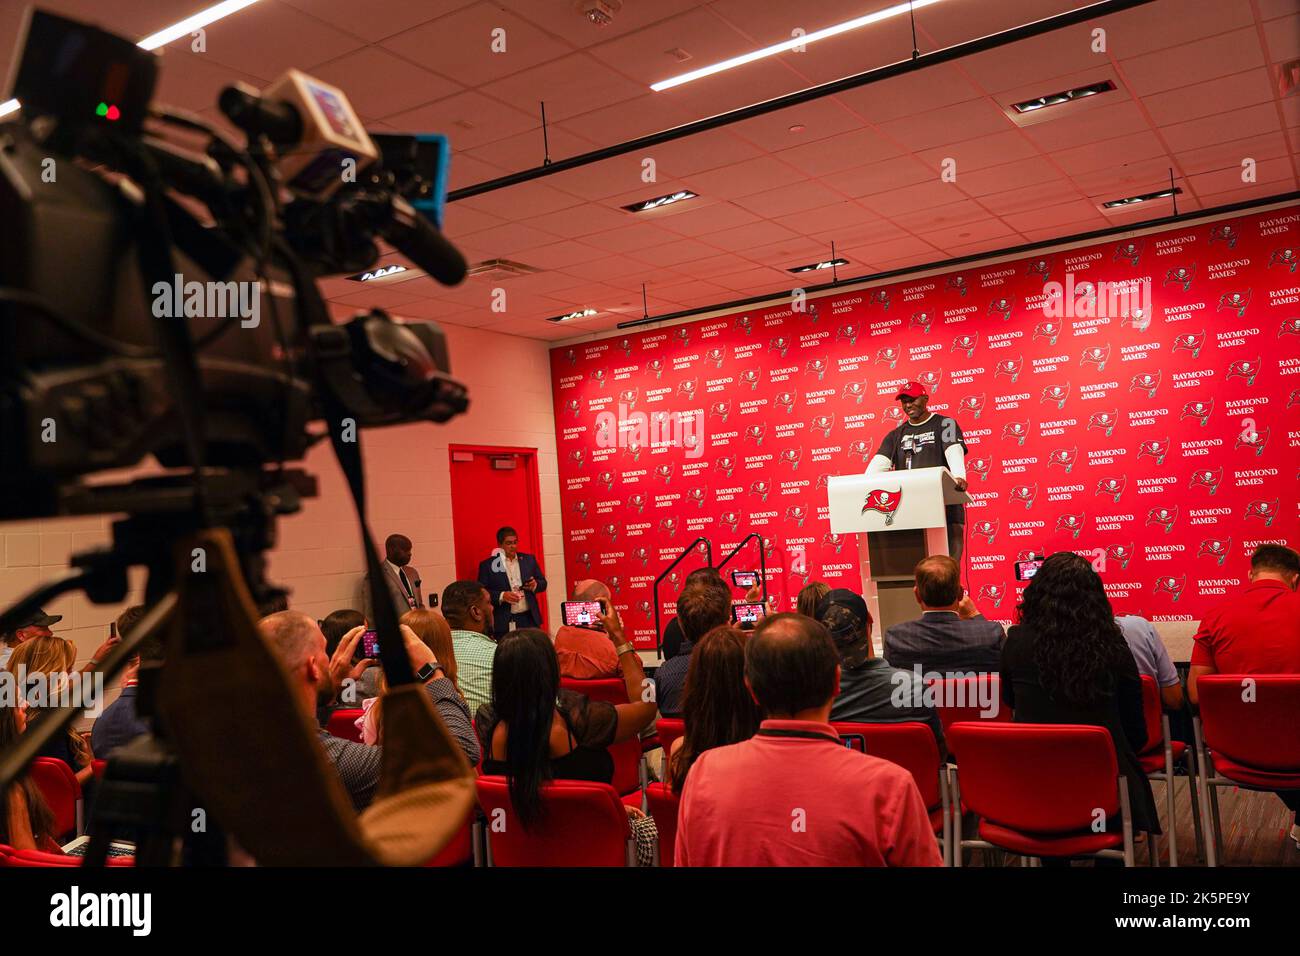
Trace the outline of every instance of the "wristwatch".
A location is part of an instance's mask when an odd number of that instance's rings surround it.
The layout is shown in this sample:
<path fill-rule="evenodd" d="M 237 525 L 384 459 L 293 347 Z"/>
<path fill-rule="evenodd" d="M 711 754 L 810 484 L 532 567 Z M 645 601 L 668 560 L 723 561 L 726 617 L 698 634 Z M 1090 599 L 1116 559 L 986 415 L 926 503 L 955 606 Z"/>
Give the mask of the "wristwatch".
<path fill-rule="evenodd" d="M 635 650 L 631 642 L 626 642 L 615 647 L 616 656 L 620 657 L 624 654 Z"/>
<path fill-rule="evenodd" d="M 422 682 L 428 682 L 438 670 L 445 670 L 439 662 L 427 662 L 415 675 L 418 680 Z"/>

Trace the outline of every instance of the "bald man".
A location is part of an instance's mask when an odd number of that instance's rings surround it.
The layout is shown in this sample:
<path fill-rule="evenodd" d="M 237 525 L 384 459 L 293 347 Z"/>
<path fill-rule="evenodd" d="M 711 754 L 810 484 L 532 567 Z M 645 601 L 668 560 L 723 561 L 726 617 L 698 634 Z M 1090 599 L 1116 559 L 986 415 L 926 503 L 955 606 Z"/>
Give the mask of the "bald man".
<path fill-rule="evenodd" d="M 409 610 L 424 606 L 421 589 L 421 580 L 418 570 L 410 565 L 413 553 L 413 545 L 409 538 L 400 534 L 392 534 L 385 540 L 385 560 L 381 562 L 381 568 L 388 593 L 398 619 Z M 368 621 L 375 621 L 373 598 L 368 577 L 363 580 L 364 612 Z"/>

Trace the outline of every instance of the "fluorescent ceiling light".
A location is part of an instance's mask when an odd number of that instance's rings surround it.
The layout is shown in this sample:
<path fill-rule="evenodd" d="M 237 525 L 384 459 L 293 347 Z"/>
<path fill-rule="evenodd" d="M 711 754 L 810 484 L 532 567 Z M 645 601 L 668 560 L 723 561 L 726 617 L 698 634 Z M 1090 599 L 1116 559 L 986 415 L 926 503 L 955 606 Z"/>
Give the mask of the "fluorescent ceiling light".
<path fill-rule="evenodd" d="M 386 280 L 401 281 L 420 277 L 426 274 L 422 270 L 412 269 L 395 263 L 347 276 L 349 280 L 361 282 L 370 282 Z"/>
<path fill-rule="evenodd" d="M 625 210 L 635 213 L 644 212 L 659 208 L 663 206 L 690 199 L 698 198 L 698 194 L 688 190 L 680 190 L 674 193 L 622 206 Z"/>
<path fill-rule="evenodd" d="M 599 311 L 591 308 L 584 308 L 565 315 L 550 317 L 546 320 L 555 323 L 586 317 L 597 315 Z"/>
<path fill-rule="evenodd" d="M 830 269 L 839 266 L 848 264 L 848 260 L 843 258 L 836 258 L 834 259 L 822 261 L 790 268 L 786 271 L 793 273 L 798 273 Z"/>
<path fill-rule="evenodd" d="M 1113 91 L 1117 88 L 1112 81 L 1106 80 L 1086 86 L 1038 97 L 1033 99 L 1013 104 L 1011 108 L 1022 114 L 1055 105 L 1059 105 L 1104 92 Z"/>
<path fill-rule="evenodd" d="M 197 13 L 141 40 L 136 45 L 151 52 L 183 36 L 187 36 L 200 28 L 222 19 L 258 2 L 258 0 L 224 0 L 224 1 Z M 18 99 L 11 99 L 0 103 L 0 118 L 21 108 Z"/>
<path fill-rule="evenodd" d="M 1146 202 L 1158 199 L 1171 197 L 1182 192 L 1180 186 L 1155 192 L 1108 201 L 1102 204 L 1102 208 L 1108 209 Z"/>
<path fill-rule="evenodd" d="M 650 88 L 657 92 L 665 90 L 743 65 L 879 22 L 940 2 L 940 0 L 914 0 L 914 3 L 902 3 L 835 25 L 736 57 L 713 64 L 652 84 Z"/>

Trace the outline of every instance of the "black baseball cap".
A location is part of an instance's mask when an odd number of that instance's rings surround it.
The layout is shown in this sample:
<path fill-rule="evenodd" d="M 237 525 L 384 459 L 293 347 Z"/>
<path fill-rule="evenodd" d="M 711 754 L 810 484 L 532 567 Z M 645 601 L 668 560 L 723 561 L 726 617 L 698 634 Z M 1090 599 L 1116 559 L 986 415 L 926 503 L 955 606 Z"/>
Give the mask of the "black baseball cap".
<path fill-rule="evenodd" d="M 817 603 L 816 618 L 827 628 L 834 642 L 842 664 L 850 668 L 857 667 L 871 656 L 870 635 L 872 618 L 862 596 L 848 589 L 832 589 Z"/>
<path fill-rule="evenodd" d="M 14 626 L 14 630 L 35 626 L 43 626 L 48 627 L 62 620 L 63 615 L 52 615 L 46 614 L 43 610 L 38 608 L 19 621 Z"/>

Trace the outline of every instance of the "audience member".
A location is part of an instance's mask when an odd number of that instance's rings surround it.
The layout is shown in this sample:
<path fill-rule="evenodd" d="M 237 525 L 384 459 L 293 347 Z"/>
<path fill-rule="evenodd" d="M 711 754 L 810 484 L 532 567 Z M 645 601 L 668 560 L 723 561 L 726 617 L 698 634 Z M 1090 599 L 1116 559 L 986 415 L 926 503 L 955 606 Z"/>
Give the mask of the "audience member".
<path fill-rule="evenodd" d="M 1020 623 L 1010 627 L 1001 658 L 1001 685 L 1004 702 L 1013 709 L 1016 722 L 1096 725 L 1108 729 L 1113 740 L 1120 771 L 1127 781 L 1134 830 L 1160 833 L 1151 787 L 1135 756 L 1147 742 L 1140 679 L 1134 657 L 1122 635 L 1101 580 L 1087 559 L 1072 552 L 1057 552 L 1046 559 L 1024 592 L 1018 610 Z"/>
<path fill-rule="evenodd" d="M 682 712 L 681 694 L 689 664 L 694 642 L 716 627 L 728 624 L 731 616 L 731 602 L 729 588 L 718 578 L 711 581 L 707 579 L 688 585 L 677 601 L 677 616 L 684 638 L 679 654 L 660 666 L 655 675 L 655 691 L 660 713 L 668 717 L 679 717 Z"/>
<path fill-rule="evenodd" d="M 494 607 L 488 591 L 477 580 L 461 580 L 450 583 L 444 590 L 441 601 L 442 612 L 450 627 L 455 656 L 457 660 L 459 688 L 473 715 L 484 703 L 490 701 L 493 666 L 497 645 L 492 636 L 494 632 Z"/>
<path fill-rule="evenodd" d="M 400 623 L 410 628 L 415 635 L 432 653 L 436 666 L 450 683 L 455 694 L 455 701 L 449 697 L 439 702 L 438 709 L 441 716 L 445 707 L 455 707 L 462 712 L 462 718 L 466 723 L 472 718 L 457 683 L 457 672 L 450 627 L 440 613 L 427 609 L 416 609 L 403 615 Z M 374 697 L 362 700 L 363 714 L 355 722 L 362 735 L 362 741 L 367 744 L 382 742 L 382 696 L 387 690 L 387 683 L 383 676 L 382 667 L 377 666 L 372 670 L 380 674 L 379 693 Z"/>
<path fill-rule="evenodd" d="M 283 611 L 264 618 L 259 622 L 259 630 L 286 673 L 303 715 L 311 719 L 320 703 L 334 699 L 336 685 L 349 671 L 362 628 L 355 628 L 343 638 L 332 657 L 326 656 L 324 635 L 313 618 L 299 612 Z M 463 704 L 426 645 L 408 627 L 402 627 L 401 632 L 412 668 L 425 683 L 426 692 L 449 732 L 458 742 L 471 764 L 477 763 L 479 756 L 478 744 L 465 713 Z M 357 812 L 364 810 L 373 800 L 380 776 L 383 748 L 341 739 L 319 730 L 319 738 L 327 757 L 334 765 Z"/>
<path fill-rule="evenodd" d="M 655 718 L 655 704 L 641 700 L 644 674 L 639 656 L 625 639 L 616 611 L 601 617 L 608 638 L 614 646 L 624 675 L 629 703 L 616 705 L 589 699 L 584 695 L 561 688 L 558 661 L 550 637 L 536 628 L 521 628 L 501 638 L 492 674 L 492 701 L 478 710 L 475 721 L 484 753 L 483 774 L 505 776 L 514 810 L 526 830 L 545 820 L 540 786 L 550 779 L 569 779 L 612 783 L 615 768 L 609 746 L 633 739 Z M 647 866 L 653 859 L 655 833 L 653 821 L 636 808 L 628 807 L 629 820 L 637 845 L 638 862 Z"/>
<path fill-rule="evenodd" d="M 78 679 L 74 669 L 76 653 L 72 642 L 50 634 L 30 639 L 18 646 L 10 657 L 6 669 L 21 678 L 24 667 L 27 681 L 20 686 L 28 702 L 27 719 L 29 723 L 39 719 L 41 714 L 58 703 L 70 681 Z M 50 739 L 37 756 L 61 759 L 73 770 L 83 788 L 90 784 L 93 774 L 91 745 L 76 731 L 74 723 Z M 42 675 L 35 694 L 30 683 L 33 675 Z M 86 700 L 87 707 L 92 701 Z"/>
<path fill-rule="evenodd" d="M 927 724 L 934 734 L 942 756 L 946 755 L 941 723 L 936 710 L 924 700 L 924 680 L 913 672 L 892 667 L 888 661 L 874 657 L 871 639 L 873 620 L 862 597 L 849 589 L 833 589 L 819 602 L 816 618 L 828 631 L 838 656 L 841 670 L 838 692 L 830 715 L 833 721 L 875 723 L 921 722 Z"/>
<path fill-rule="evenodd" d="M 665 662 L 682 653 L 682 645 L 685 641 L 680 621 L 675 617 L 665 625 L 662 641 L 662 655 Z M 689 572 L 683 583 L 683 590 L 697 584 L 718 584 L 731 593 L 717 568 L 710 566 L 705 566 Z"/>
<path fill-rule="evenodd" d="M 1139 674 L 1151 676 L 1160 688 L 1163 708 L 1172 711 L 1182 710 L 1184 704 L 1183 689 L 1176 669 L 1163 642 L 1149 620 L 1137 615 L 1125 615 L 1115 618 L 1134 658 Z"/>
<path fill-rule="evenodd" d="M 16 850 L 40 850 L 50 852 L 61 852 L 54 829 L 55 820 L 38 787 L 28 774 L 23 774 L 5 790 L 0 792 L 0 843 Z M 9 699 L 0 695 L 0 754 L 7 753 L 26 727 L 25 705 Z"/>
<path fill-rule="evenodd" d="M 804 615 L 785 613 L 765 618 L 748 641 L 745 652 L 747 684 L 766 717 L 753 739 L 705 751 L 696 758 L 680 804 L 675 857 L 678 866 L 939 866 L 941 860 L 925 804 L 909 772 L 894 763 L 846 748 L 829 722 L 839 683 L 836 648 L 824 626 Z"/>
<path fill-rule="evenodd" d="M 120 693 L 116 700 L 107 706 L 92 726 L 91 746 L 94 753 L 105 759 L 120 747 L 151 731 L 150 725 L 136 710 L 139 673 L 142 663 L 159 663 L 163 657 L 163 639 L 161 634 L 153 634 L 138 645 L 136 653 L 129 661 L 124 671 Z M 125 638 L 146 613 L 143 604 L 126 608 L 116 619 L 117 633 Z"/>
<path fill-rule="evenodd" d="M 556 633 L 554 643 L 561 677 L 575 679 L 613 678 L 619 676 L 618 660 L 604 630 L 562 624 Z M 607 584 L 593 580 L 581 580 L 574 587 L 572 600 L 577 602 L 612 601 L 612 596 Z"/>
<path fill-rule="evenodd" d="M 358 661 L 353 684 L 338 687 L 336 706 L 350 709 L 359 707 L 364 699 L 378 696 L 382 669 L 374 659 L 363 659 Z M 326 654 L 332 658 L 346 634 L 359 627 L 363 629 L 369 627 L 366 616 L 352 608 L 344 608 L 332 612 L 318 623 L 326 641 Z M 323 709 L 321 724 L 326 723 L 335 706 Z"/>
<path fill-rule="evenodd" d="M 37 609 L 18 622 L 12 631 L 4 633 L 0 645 L 0 668 L 5 666 L 14 649 L 24 642 L 37 637 L 47 637 L 52 636 L 51 626 L 62 620 L 62 615 L 48 615 L 41 609 Z"/>
<path fill-rule="evenodd" d="M 701 754 L 712 749 L 750 739 L 758 729 L 761 714 L 744 681 L 744 650 L 749 634 L 733 626 L 714 627 L 697 642 L 690 656 L 683 696 L 684 735 L 675 740 L 668 758 L 668 777 L 672 791 L 681 794 L 691 768 Z"/>
<path fill-rule="evenodd" d="M 960 566 L 951 558 L 941 554 L 922 559 L 915 567 L 914 595 L 923 612 L 919 619 L 898 624 L 886 630 L 883 636 L 883 656 L 892 667 L 948 677 L 968 674 L 995 673 L 1000 664 L 1001 645 L 1005 636 L 1001 625 L 986 619 L 969 602 L 963 603 L 965 595 L 960 579 Z"/>
<path fill-rule="evenodd" d="M 832 590 L 825 582 L 815 581 L 806 584 L 798 593 L 796 600 L 796 613 L 815 619 L 817 604 Z"/>

